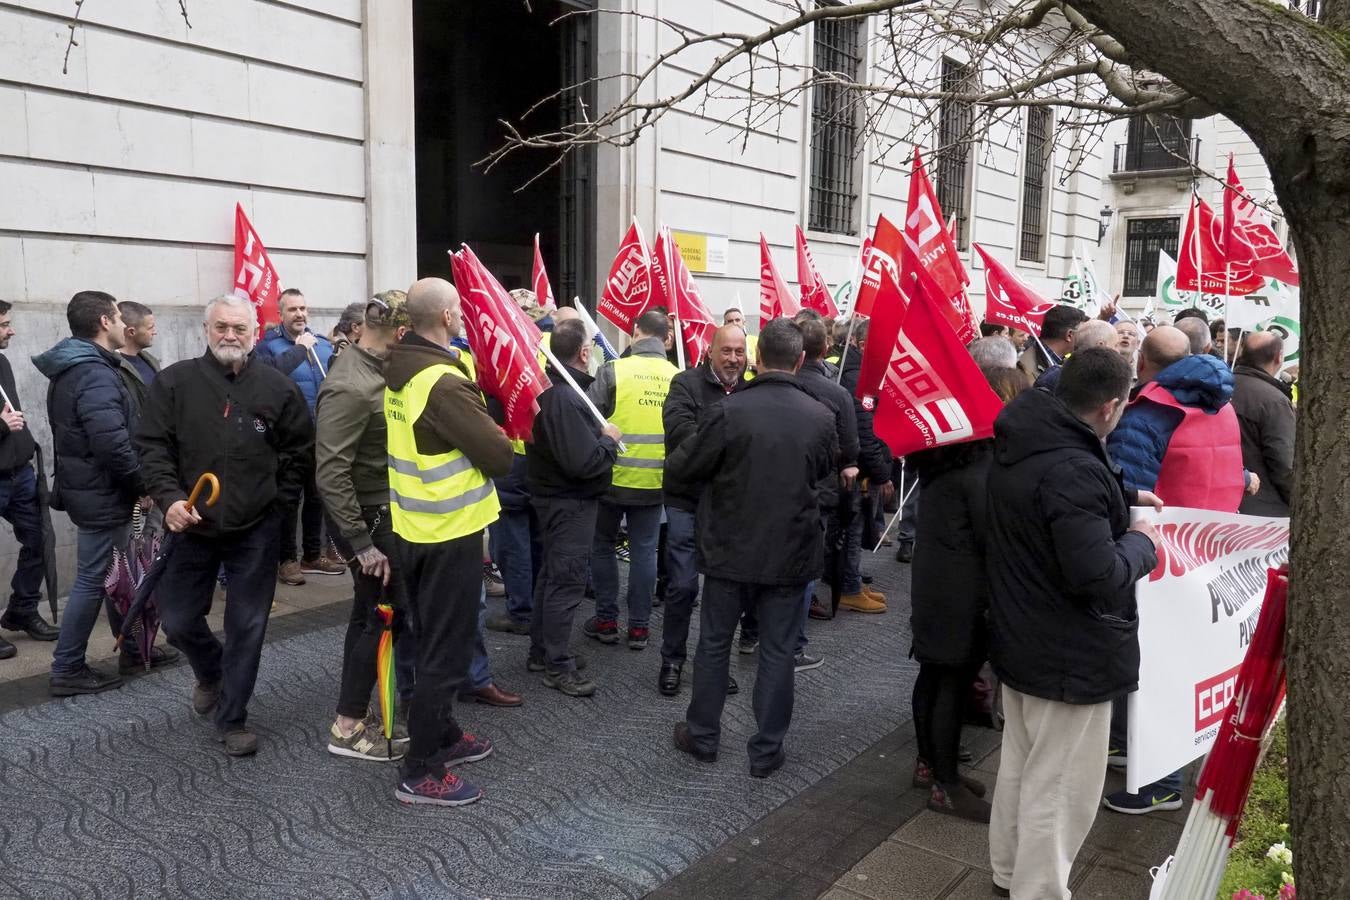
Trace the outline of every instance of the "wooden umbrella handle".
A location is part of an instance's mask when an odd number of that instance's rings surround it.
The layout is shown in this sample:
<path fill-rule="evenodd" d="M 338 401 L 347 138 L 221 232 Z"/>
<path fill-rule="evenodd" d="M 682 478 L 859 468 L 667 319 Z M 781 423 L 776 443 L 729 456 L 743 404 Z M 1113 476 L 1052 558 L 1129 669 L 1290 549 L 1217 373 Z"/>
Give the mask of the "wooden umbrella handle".
<path fill-rule="evenodd" d="M 209 494 L 205 502 L 208 507 L 213 506 L 219 498 L 220 486 L 217 476 L 210 472 L 204 472 L 197 480 L 187 500 L 187 508 L 193 509 L 205 487 L 210 486 Z"/>

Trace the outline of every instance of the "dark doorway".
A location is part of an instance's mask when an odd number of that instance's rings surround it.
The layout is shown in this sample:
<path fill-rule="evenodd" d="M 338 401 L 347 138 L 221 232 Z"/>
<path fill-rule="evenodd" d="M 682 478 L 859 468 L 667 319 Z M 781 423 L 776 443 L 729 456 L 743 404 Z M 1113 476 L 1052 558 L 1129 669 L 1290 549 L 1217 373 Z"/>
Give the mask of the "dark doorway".
<path fill-rule="evenodd" d="M 522 119 L 531 106 L 569 86 L 584 83 L 595 73 L 594 16 L 572 16 L 555 23 L 562 15 L 594 4 L 544 0 L 530 2 L 414 0 L 414 43 L 418 258 L 419 276 L 449 276 L 448 251 L 467 242 L 507 289 L 529 286 L 533 255 L 533 234 L 538 231 L 553 290 L 562 304 L 575 295 L 594 303 L 594 152 L 576 154 L 520 191 L 520 187 L 555 160 L 543 150 L 513 154 L 489 172 L 475 164 L 503 142 L 501 119 L 516 123 L 523 131 L 552 130 L 563 121 L 577 121 L 581 102 L 593 109 L 593 88 L 568 92 Z"/>

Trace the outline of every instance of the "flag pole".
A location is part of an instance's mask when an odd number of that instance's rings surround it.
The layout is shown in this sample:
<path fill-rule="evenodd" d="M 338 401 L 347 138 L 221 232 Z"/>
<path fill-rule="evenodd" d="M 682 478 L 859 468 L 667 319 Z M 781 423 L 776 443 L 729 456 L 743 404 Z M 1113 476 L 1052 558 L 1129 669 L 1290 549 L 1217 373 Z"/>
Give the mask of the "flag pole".
<path fill-rule="evenodd" d="M 319 359 L 316 352 L 313 348 L 307 348 L 307 353 L 319 370 L 321 378 L 326 378 L 327 373 L 322 363 Z"/>
<path fill-rule="evenodd" d="M 675 337 L 674 341 L 677 353 L 678 367 L 683 372 L 686 367 L 686 357 L 683 342 L 682 327 L 680 318 L 677 314 L 673 319 L 674 323 Z"/>
<path fill-rule="evenodd" d="M 871 552 L 875 554 L 880 548 L 893 527 L 896 525 L 903 515 L 904 507 L 909 497 L 917 487 L 917 479 L 906 494 L 902 495 L 897 511 L 893 516 L 888 524 Z"/>
<path fill-rule="evenodd" d="M 849 323 L 840 357 L 840 363 L 836 378 L 836 384 L 842 384 L 842 374 L 848 350 L 857 320 L 856 304 L 861 285 L 861 281 L 865 273 L 863 266 L 862 248 L 860 244 L 858 256 L 855 262 L 854 275 L 850 284 Z"/>
<path fill-rule="evenodd" d="M 549 342 L 541 338 L 537 350 L 545 355 L 556 371 L 577 394 L 582 400 L 588 409 L 602 427 L 609 424 L 588 395 L 580 387 L 567 369 L 558 359 L 549 346 Z M 624 445 L 619 443 L 618 448 L 621 453 L 626 452 Z"/>
<path fill-rule="evenodd" d="M 1231 273 L 1231 264 L 1225 259 L 1225 293 L 1224 316 L 1225 348 L 1225 360 L 1232 369 L 1233 363 L 1229 358 L 1231 350 L 1234 359 L 1236 355 L 1234 348 L 1228 347 L 1228 324 L 1227 320 L 1230 315 Z"/>

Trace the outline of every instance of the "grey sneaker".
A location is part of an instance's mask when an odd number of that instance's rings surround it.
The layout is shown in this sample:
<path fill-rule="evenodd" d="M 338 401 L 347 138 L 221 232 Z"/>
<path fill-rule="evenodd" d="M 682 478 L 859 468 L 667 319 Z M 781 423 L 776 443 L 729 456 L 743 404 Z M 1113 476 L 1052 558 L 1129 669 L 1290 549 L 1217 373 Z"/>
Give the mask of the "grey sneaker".
<path fill-rule="evenodd" d="M 546 672 L 542 682 L 547 686 L 553 688 L 568 696 L 575 697 L 588 697 L 594 694 L 596 688 L 593 682 L 580 676 L 575 670 L 563 672 Z"/>
<path fill-rule="evenodd" d="M 804 653 L 798 653 L 794 660 L 794 671 L 798 673 L 818 668 L 823 665 L 823 659 L 818 657 L 814 657 Z"/>
<path fill-rule="evenodd" d="M 199 715 L 204 716 L 210 713 L 216 706 L 219 700 L 221 689 L 220 682 L 208 684 L 197 683 L 194 687 L 192 697 L 193 710 Z"/>
<path fill-rule="evenodd" d="M 257 750 L 257 738 L 255 734 L 243 726 L 232 726 L 226 730 L 218 732 L 217 739 L 225 745 L 225 752 L 231 756 L 246 756 L 255 754 Z"/>
<path fill-rule="evenodd" d="M 485 625 L 486 629 L 491 631 L 521 635 L 530 635 L 530 623 L 517 621 L 508 614 L 496 614 L 487 619 Z"/>
<path fill-rule="evenodd" d="M 363 721 L 356 728 L 350 736 L 343 736 L 335 723 L 331 726 L 327 748 L 329 752 L 335 755 L 364 760 L 385 762 L 401 759 L 406 753 L 406 744 L 390 743 L 382 734 L 369 729 Z"/>

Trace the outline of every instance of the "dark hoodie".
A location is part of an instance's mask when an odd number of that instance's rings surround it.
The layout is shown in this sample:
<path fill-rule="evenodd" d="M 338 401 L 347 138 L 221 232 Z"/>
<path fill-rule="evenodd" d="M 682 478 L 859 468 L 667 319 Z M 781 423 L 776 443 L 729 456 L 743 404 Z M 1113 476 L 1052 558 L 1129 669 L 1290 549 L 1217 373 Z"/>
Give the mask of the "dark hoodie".
<path fill-rule="evenodd" d="M 66 511 L 77 526 L 88 529 L 107 529 L 129 522 L 134 501 L 145 493 L 140 464 L 131 440 L 138 414 L 120 375 L 120 356 L 87 340 L 70 337 L 32 358 L 35 366 L 51 383 L 47 400 L 48 415 L 53 434 L 55 481 L 51 506 Z"/>
<path fill-rule="evenodd" d="M 552 385 L 539 396 L 539 411 L 534 420 L 532 438 L 526 449 L 526 461 L 529 490 L 534 497 L 553 498 L 599 499 L 611 486 L 612 468 L 618 452 L 616 442 L 601 433 L 600 425 L 577 393 L 550 364 L 546 372 Z M 568 371 L 582 390 L 587 390 L 594 381 L 589 374 L 568 366 Z"/>
<path fill-rule="evenodd" d="M 1021 693 L 1058 702 L 1089 705 L 1122 696 L 1137 687 L 1139 655 L 1134 584 L 1157 565 L 1156 551 L 1146 535 L 1128 531 L 1130 502 L 1098 436 L 1053 395 L 1033 389 L 1017 396 L 996 419 L 994 454 L 988 480 L 986 564 L 990 588 L 991 661 L 1002 682 Z"/>
<path fill-rule="evenodd" d="M 489 415 L 482 395 L 456 350 L 447 350 L 411 332 L 393 346 L 384 362 L 384 372 L 387 385 L 392 391 L 401 391 L 416 374 L 433 365 L 451 365 L 464 374 L 463 378 L 448 373 L 441 376 L 432 388 L 425 408 L 412 427 L 418 452 L 428 456 L 460 451 L 489 478 L 505 476 L 511 469 L 513 453 L 510 441 Z"/>
<path fill-rule="evenodd" d="M 873 413 L 856 397 L 862 354 L 856 346 L 850 345 L 842 361 L 842 385 L 853 398 L 859 445 L 857 457 L 861 477 L 868 479 L 873 484 L 880 484 L 891 480 L 892 455 L 886 443 L 876 436 L 873 425 Z"/>
<path fill-rule="evenodd" d="M 1152 490 L 1156 483 L 1172 434 L 1183 421 L 1183 414 L 1177 409 L 1156 403 L 1138 401 L 1130 404 L 1117 427 L 1107 439 L 1107 446 L 1112 460 L 1122 468 L 1125 485 L 1138 489 Z M 1235 377 L 1221 359 L 1207 355 L 1189 355 L 1163 369 L 1153 381 L 1165 389 L 1183 406 L 1199 408 L 1212 415 L 1231 401 Z"/>

